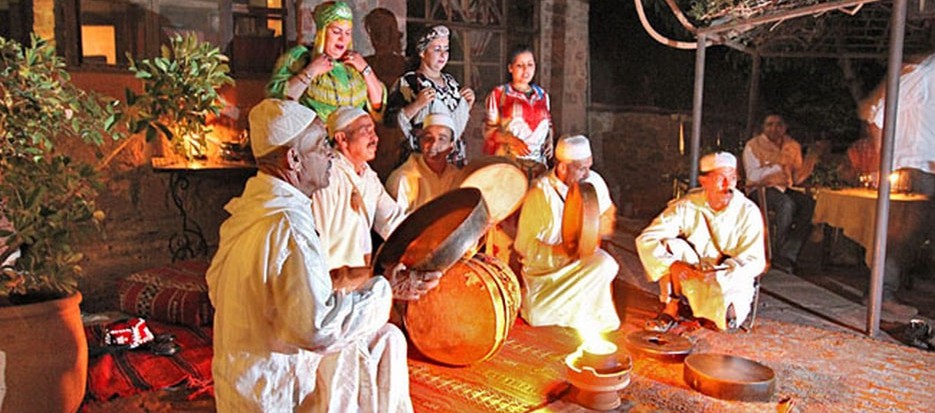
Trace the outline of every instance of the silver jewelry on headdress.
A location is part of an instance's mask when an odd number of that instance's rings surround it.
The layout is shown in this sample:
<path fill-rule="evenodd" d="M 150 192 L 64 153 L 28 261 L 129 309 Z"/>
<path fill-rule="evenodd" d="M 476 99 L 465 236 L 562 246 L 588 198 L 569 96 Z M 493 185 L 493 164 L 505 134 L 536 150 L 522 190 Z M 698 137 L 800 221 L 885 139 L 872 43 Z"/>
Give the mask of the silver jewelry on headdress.
<path fill-rule="evenodd" d="M 438 38 L 448 38 L 450 35 L 450 31 L 446 26 L 442 25 L 438 25 L 433 27 L 417 41 L 416 48 L 419 53 L 424 52 L 428 47 L 429 43 L 434 40 Z"/>

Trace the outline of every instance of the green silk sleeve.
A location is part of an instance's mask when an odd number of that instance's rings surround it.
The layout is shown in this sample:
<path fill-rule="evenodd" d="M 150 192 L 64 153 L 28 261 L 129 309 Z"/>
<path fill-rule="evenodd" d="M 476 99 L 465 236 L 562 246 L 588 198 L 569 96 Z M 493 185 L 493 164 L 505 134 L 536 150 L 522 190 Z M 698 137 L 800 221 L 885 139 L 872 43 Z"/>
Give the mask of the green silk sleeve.
<path fill-rule="evenodd" d="M 300 71 L 311 62 L 312 56 L 308 49 L 302 45 L 298 45 L 289 50 L 278 59 L 269 82 L 266 87 L 266 93 L 268 97 L 281 99 L 285 98 L 285 90 L 288 80 Z"/>

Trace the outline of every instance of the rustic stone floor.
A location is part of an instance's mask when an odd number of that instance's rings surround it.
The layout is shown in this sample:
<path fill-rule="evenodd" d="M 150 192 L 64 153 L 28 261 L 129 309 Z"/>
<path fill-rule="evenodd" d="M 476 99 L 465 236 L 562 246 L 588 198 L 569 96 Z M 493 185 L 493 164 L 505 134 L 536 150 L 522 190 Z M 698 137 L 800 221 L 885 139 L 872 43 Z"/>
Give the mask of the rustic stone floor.
<path fill-rule="evenodd" d="M 785 406 L 777 400 L 796 406 L 789 411 L 926 411 L 925 402 L 917 402 L 920 393 L 925 401 L 932 397 L 931 383 L 935 381 L 935 369 L 917 369 L 921 359 L 922 366 L 935 367 L 935 353 L 921 351 L 898 343 L 899 333 L 909 320 L 884 313 L 881 326 L 884 331 L 879 337 L 869 338 L 863 333 L 867 308 L 861 304 L 860 297 L 869 277 L 869 271 L 857 263 L 814 265 L 814 261 L 797 269 L 798 276 L 771 270 L 763 279 L 758 326 L 752 334 L 725 334 L 704 329 L 691 333 L 691 337 L 709 351 L 733 351 L 739 355 L 772 362 L 780 381 L 786 379 L 786 387 L 769 403 L 740 403 L 719 401 L 690 390 L 678 379 L 681 366 L 637 365 L 633 373 L 642 377 L 623 393 L 623 404 L 616 411 L 626 412 L 691 411 L 775 411 Z M 633 250 L 633 238 L 644 221 L 621 220 L 618 231 L 608 249 L 622 265 L 615 292 L 619 307 L 632 314 L 627 321 L 630 328 L 656 312 L 659 307 L 651 292 L 654 287 L 643 280 L 641 268 Z M 214 400 L 203 398 L 189 402 L 184 391 L 171 389 L 83 407 L 84 412 L 214 412 Z M 935 310 L 935 279 L 918 277 L 912 290 L 899 296 L 903 301 L 918 308 L 922 319 L 931 323 Z M 566 397 L 549 404 L 538 411 L 553 412 L 588 412 Z M 861 355 L 885 350 L 889 356 L 887 363 L 862 366 Z M 784 347 L 785 337 L 793 328 L 800 345 Z M 848 378 L 846 372 L 858 368 L 861 379 Z M 772 343 L 765 354 L 755 349 L 764 343 Z M 930 411 L 935 411 L 935 404 L 929 404 Z M 825 357 L 813 357 L 820 351 Z"/>

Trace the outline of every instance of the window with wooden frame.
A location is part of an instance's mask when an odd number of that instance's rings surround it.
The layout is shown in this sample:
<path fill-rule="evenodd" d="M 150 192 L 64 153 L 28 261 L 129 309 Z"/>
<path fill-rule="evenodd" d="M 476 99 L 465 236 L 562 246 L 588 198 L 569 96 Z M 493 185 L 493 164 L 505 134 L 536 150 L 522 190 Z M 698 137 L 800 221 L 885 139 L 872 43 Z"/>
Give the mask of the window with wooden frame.
<path fill-rule="evenodd" d="M 415 53 L 411 43 L 418 38 L 427 26 L 442 24 L 448 26 L 452 33 L 450 40 L 450 58 L 445 70 L 460 81 L 462 85 L 474 88 L 480 100 L 496 85 L 506 82 L 507 53 L 518 45 L 526 45 L 538 49 L 536 41 L 539 29 L 539 2 L 530 0 L 482 0 L 467 2 L 456 0 L 408 0 L 407 5 L 407 38 L 410 44 L 407 54 L 411 56 Z"/>
<path fill-rule="evenodd" d="M 231 59 L 231 68 L 234 73 L 262 73 L 268 75 L 276 59 L 286 48 L 287 16 L 292 15 L 291 2 L 279 0 L 56 0 L 56 36 L 59 50 L 66 58 L 69 65 L 93 69 L 124 68 L 128 65 L 127 55 L 140 59 L 158 55 L 161 45 L 166 44 L 169 36 L 179 33 L 195 33 L 200 39 L 216 46 Z"/>

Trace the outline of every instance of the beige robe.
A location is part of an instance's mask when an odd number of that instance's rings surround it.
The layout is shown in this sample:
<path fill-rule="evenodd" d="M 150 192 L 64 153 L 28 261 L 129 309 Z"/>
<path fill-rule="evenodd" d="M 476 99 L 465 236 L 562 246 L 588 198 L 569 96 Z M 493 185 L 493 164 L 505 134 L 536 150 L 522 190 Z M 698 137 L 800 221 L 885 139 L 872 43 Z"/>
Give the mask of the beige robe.
<path fill-rule="evenodd" d="M 345 266 L 356 267 L 369 266 L 368 259 L 374 252 L 371 236 L 371 229 L 385 239 L 406 216 L 404 209 L 388 194 L 375 172 L 367 164 L 363 173 L 358 175 L 350 161 L 338 151 L 333 162 L 329 186 L 315 192 L 312 196 L 312 211 L 322 244 L 325 248 L 329 269 L 339 268 Z M 363 201 L 363 206 L 356 211 L 351 204 L 356 191 Z"/>
<path fill-rule="evenodd" d="M 520 314 L 532 326 L 556 325 L 604 332 L 618 329 L 620 322 L 612 298 L 611 285 L 620 267 L 609 254 L 599 248 L 592 256 L 581 258 L 568 256 L 562 249 L 562 235 L 561 230 L 564 202 L 568 189 L 552 172 L 536 180 L 527 194 L 520 215 L 514 248 L 521 258 L 525 292 Z M 601 213 L 607 211 L 612 205 L 606 184 L 597 173 L 591 171 L 585 181 L 592 183 L 597 192 Z"/>
<path fill-rule="evenodd" d="M 392 299 L 391 287 L 385 278 L 378 275 L 354 292 L 334 291 L 311 214 L 309 197 L 285 182 L 261 172 L 248 181 L 241 197 L 233 199 L 225 208 L 232 215 L 221 226 L 219 248 L 207 273 L 209 296 L 215 308 L 213 373 L 218 412 L 411 412 L 405 339 L 399 329 L 387 323 Z"/>
<path fill-rule="evenodd" d="M 460 170 L 452 165 L 447 165 L 442 174 L 436 174 L 425 162 L 421 153 L 412 153 L 405 163 L 391 173 L 386 183 L 387 191 L 402 207 L 408 214 L 424 204 L 456 187 L 461 178 Z"/>
<path fill-rule="evenodd" d="M 712 266 L 728 266 L 726 270 L 717 271 L 714 283 L 706 283 L 696 280 L 690 280 L 682 284 L 683 293 L 688 299 L 695 317 L 711 320 L 721 329 L 727 328 L 725 316 L 728 305 L 733 304 L 738 326 L 748 316 L 755 291 L 753 280 L 765 270 L 765 248 L 762 216 L 758 207 L 737 190 L 733 190 L 733 196 L 727 207 L 717 212 L 708 205 L 704 192 L 698 189 L 671 203 L 636 239 L 636 247 L 649 280 L 660 283 L 660 298 L 664 303 L 670 300 L 670 284 L 667 277 L 669 268 L 674 262 L 681 261 L 695 265 L 702 263 Z"/>

